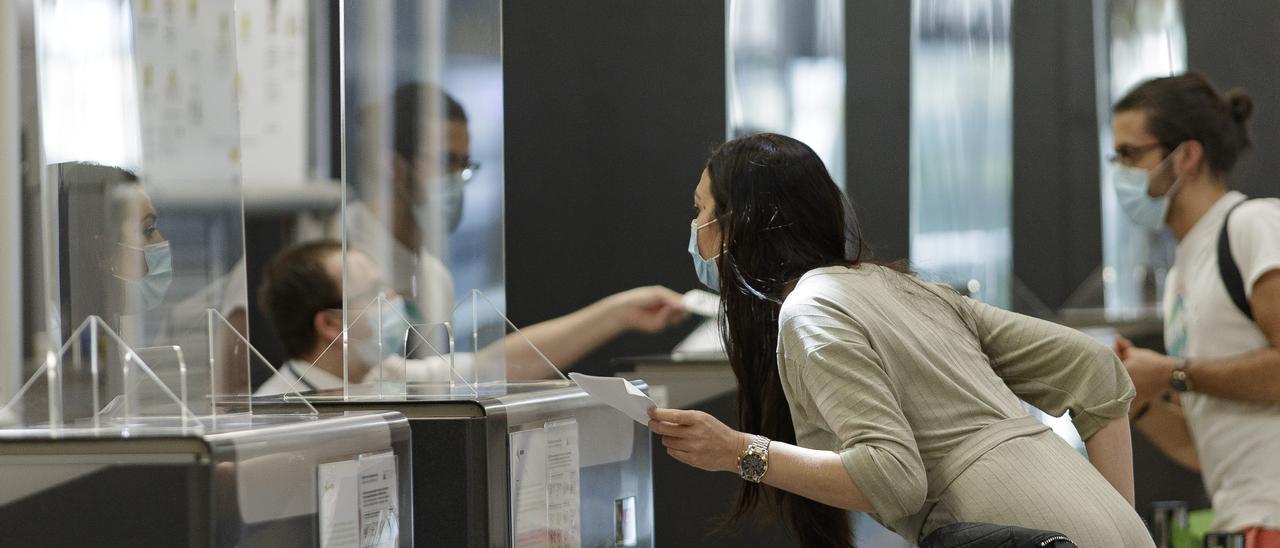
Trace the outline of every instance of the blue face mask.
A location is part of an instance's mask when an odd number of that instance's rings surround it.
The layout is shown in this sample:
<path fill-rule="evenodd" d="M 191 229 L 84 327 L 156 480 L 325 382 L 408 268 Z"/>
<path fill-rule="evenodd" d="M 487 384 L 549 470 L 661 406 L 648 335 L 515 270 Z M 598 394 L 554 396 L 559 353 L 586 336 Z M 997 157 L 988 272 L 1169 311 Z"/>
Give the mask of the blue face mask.
<path fill-rule="evenodd" d="M 690 223 L 690 237 L 688 250 L 692 258 L 696 274 L 700 282 L 714 291 L 719 291 L 720 287 L 718 268 L 716 261 L 720 253 L 708 259 L 703 258 L 698 248 L 697 234 L 699 230 L 718 221 L 714 219 L 702 225 L 698 225 L 695 220 Z"/>
<path fill-rule="evenodd" d="M 401 355 L 405 353 L 410 325 L 424 323 L 416 307 L 398 296 L 388 300 L 381 308 L 381 317 L 379 318 L 379 308 L 377 304 L 370 305 L 365 311 L 359 321 L 366 322 L 370 335 L 367 339 L 351 339 L 351 348 L 363 364 L 370 367 L 382 362 L 385 358 L 395 355 Z"/>
<path fill-rule="evenodd" d="M 147 245 L 141 248 L 120 245 L 129 249 L 142 251 L 148 271 L 141 279 L 124 279 L 125 303 L 140 303 L 145 310 L 151 310 L 157 307 L 163 302 L 173 278 L 171 249 L 169 241 Z"/>
<path fill-rule="evenodd" d="M 1164 195 L 1152 197 L 1147 194 L 1151 174 L 1157 171 L 1173 157 L 1172 153 L 1152 171 L 1116 164 L 1112 169 L 1112 179 L 1118 203 L 1133 222 L 1139 226 L 1152 230 L 1158 230 L 1163 227 L 1171 205 L 1171 200 L 1181 185 L 1182 179 L 1178 178 Z"/>

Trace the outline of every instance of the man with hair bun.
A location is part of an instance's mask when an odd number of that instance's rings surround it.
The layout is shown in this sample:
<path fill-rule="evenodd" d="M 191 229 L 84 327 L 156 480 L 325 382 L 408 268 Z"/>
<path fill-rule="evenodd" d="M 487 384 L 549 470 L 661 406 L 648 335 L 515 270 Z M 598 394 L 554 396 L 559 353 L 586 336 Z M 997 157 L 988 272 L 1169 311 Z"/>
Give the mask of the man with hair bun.
<path fill-rule="evenodd" d="M 1178 240 L 1174 263 L 1167 276 L 1163 300 L 1166 355 L 1133 346 L 1129 340 L 1117 338 L 1116 348 L 1138 392 L 1131 408 L 1131 420 L 1160 450 L 1184 466 L 1201 471 L 1214 508 L 1213 530 L 1245 533 L 1248 547 L 1280 547 L 1280 199 L 1250 199 L 1229 187 L 1228 178 L 1241 153 L 1251 146 L 1246 124 L 1254 108 L 1248 94 L 1238 88 L 1220 96 L 1204 75 L 1190 73 L 1141 82 L 1113 107 L 1113 177 L 1119 202 L 1134 223 L 1155 230 L 1168 226 Z"/>

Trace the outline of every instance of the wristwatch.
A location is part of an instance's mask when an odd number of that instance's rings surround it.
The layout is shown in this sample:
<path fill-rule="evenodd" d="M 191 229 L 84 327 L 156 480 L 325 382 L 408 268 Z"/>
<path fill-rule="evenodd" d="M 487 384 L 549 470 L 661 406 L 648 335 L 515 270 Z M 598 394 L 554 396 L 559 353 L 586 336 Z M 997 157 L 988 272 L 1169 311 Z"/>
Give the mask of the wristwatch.
<path fill-rule="evenodd" d="M 1194 390 L 1193 383 L 1187 370 L 1189 363 L 1187 360 L 1181 360 L 1178 366 L 1171 372 L 1170 385 L 1176 392 L 1190 392 Z"/>
<path fill-rule="evenodd" d="M 749 445 L 738 458 L 738 465 L 740 476 L 745 480 L 758 483 L 762 480 L 768 469 L 768 456 L 771 440 L 763 436 L 756 435 Z"/>

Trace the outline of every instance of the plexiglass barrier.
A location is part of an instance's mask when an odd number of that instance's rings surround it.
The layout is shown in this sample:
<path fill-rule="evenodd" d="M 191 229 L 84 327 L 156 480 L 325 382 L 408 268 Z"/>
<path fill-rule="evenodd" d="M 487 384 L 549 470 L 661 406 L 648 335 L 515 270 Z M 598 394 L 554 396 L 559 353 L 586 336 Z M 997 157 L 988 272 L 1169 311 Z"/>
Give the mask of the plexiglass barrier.
<path fill-rule="evenodd" d="M 344 0 L 342 35 L 343 142 L 344 166 L 341 216 L 343 328 L 348 339 L 325 352 L 345 349 L 343 372 L 348 392 L 354 384 L 373 385 L 367 379 L 402 377 L 419 388 L 441 394 L 446 376 L 450 393 L 476 392 L 479 386 L 502 382 L 506 378 L 502 359 L 478 352 L 506 335 L 503 239 L 503 134 L 501 0 L 463 2 L 442 0 L 371 2 Z M 410 325 L 425 329 L 396 328 L 394 335 L 408 345 L 397 360 L 383 343 L 375 353 L 372 343 L 355 344 L 369 319 L 369 306 L 379 295 Z M 418 366 L 451 355 L 452 365 Z M 471 297 L 477 290 L 493 299 L 487 303 Z M 397 319 L 378 312 L 375 324 Z"/>
<path fill-rule="evenodd" d="M 1100 275 L 1092 280 L 1094 287 L 1100 282 L 1107 317 L 1113 319 L 1132 319 L 1142 317 L 1155 317 L 1165 275 L 1172 262 L 1174 240 L 1169 230 L 1151 231 L 1136 225 L 1121 211 L 1117 201 L 1110 166 L 1104 160 L 1113 154 L 1112 117 L 1111 108 L 1130 88 L 1147 79 L 1186 71 L 1186 40 L 1180 4 L 1177 0 L 1094 0 L 1094 16 L 1099 143 L 1102 150 L 1101 183 L 1103 263 Z"/>
<path fill-rule="evenodd" d="M 188 363 L 180 346 L 170 346 L 133 349 L 101 318 L 91 317 L 75 330 L 57 353 L 51 353 L 18 390 L 16 395 L 0 407 L 0 416 L 18 418 L 0 428 L 45 429 L 56 432 L 91 433 L 95 435 L 155 435 L 179 433 L 198 434 L 215 431 L 220 420 L 223 424 L 243 422 L 252 414 L 252 393 L 247 382 L 239 388 L 212 389 L 217 378 L 230 377 L 221 368 L 242 366 L 236 361 L 211 362 L 206 366 Z M 217 311 L 210 309 L 210 336 L 225 328 L 238 337 L 238 333 Z M 275 368 L 244 341 L 254 356 L 244 367 L 263 366 L 274 373 Z M 316 410 L 303 400 L 303 414 L 316 415 Z M 290 387 L 289 396 L 300 398 L 296 388 Z"/>
<path fill-rule="evenodd" d="M 984 302 L 1008 307 L 1012 293 L 1012 123 L 1012 72 L 1010 30 L 1010 0 L 912 0 L 912 34 L 910 172 L 910 259 L 914 266 Z"/>
<path fill-rule="evenodd" d="M 325 399 L 402 399 L 409 395 L 454 396 L 475 396 L 474 376 L 468 373 L 468 362 L 455 356 L 452 326 L 448 323 L 420 323 L 414 314 L 406 314 L 402 299 L 380 294 L 354 311 L 340 325 L 348 325 L 331 339 L 311 362 L 293 359 L 279 369 L 271 371 L 271 379 L 257 389 L 259 395 L 277 394 L 286 391 L 315 392 L 310 397 Z M 336 319 L 344 316 L 341 308 L 330 311 Z"/>
<path fill-rule="evenodd" d="M 33 221 L 23 228 L 25 289 L 23 387 L 0 414 L 21 427 L 120 429 L 150 424 L 201 430 L 220 417 L 252 412 L 250 381 L 254 368 L 272 368 L 248 343 L 243 312 L 247 302 L 237 89 L 236 36 L 248 30 L 238 23 L 235 2 L 122 2 L 118 0 L 34 0 L 23 3 L 23 95 L 22 132 L 26 140 L 21 203 Z"/>
<path fill-rule="evenodd" d="M 310 399 L 379 400 L 430 399 L 466 399 L 505 394 L 510 383 L 569 381 L 537 344 L 534 337 L 515 326 L 486 295 L 476 289 L 457 309 L 458 322 L 415 323 L 416 314 L 406 314 L 402 298 L 380 294 L 351 313 L 345 322 L 346 327 L 310 362 L 294 360 L 279 369 L 270 369 L 271 380 L 257 389 L 257 395 L 300 392 Z M 488 320 L 492 317 L 500 317 L 501 325 Z"/>

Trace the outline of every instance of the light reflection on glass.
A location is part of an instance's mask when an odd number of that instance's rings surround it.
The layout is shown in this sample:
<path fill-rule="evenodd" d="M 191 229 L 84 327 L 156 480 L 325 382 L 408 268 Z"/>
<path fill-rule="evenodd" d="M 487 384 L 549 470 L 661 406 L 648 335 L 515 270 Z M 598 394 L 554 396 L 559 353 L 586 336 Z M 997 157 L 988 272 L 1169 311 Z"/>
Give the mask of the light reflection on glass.
<path fill-rule="evenodd" d="M 845 100 L 844 3 L 838 0 L 728 0 L 726 4 L 727 22 L 727 52 L 728 138 L 763 131 L 785 134 L 805 142 L 821 157 L 837 183 L 843 187 L 845 176 Z"/>
<path fill-rule="evenodd" d="M 1103 250 L 1103 273 L 1103 300 L 1107 315 L 1113 318 L 1129 318 L 1154 315 L 1155 305 L 1160 298 L 1164 275 L 1172 261 L 1172 236 L 1166 231 L 1154 233 L 1134 225 L 1119 208 L 1105 158 L 1112 154 L 1111 107 L 1130 88 L 1146 79 L 1182 72 L 1186 70 L 1186 46 L 1180 6 L 1177 0 L 1094 0 L 1097 65 L 1099 139 L 1103 161 L 1101 167 L 1101 187 Z"/>
<path fill-rule="evenodd" d="M 1011 196 L 1012 190 L 1010 0 L 913 0 L 912 29 L 910 184 L 910 247 L 912 264 L 924 274 L 962 289 L 976 288 L 973 297 L 1000 306 L 1009 306 L 1011 291 Z"/>

